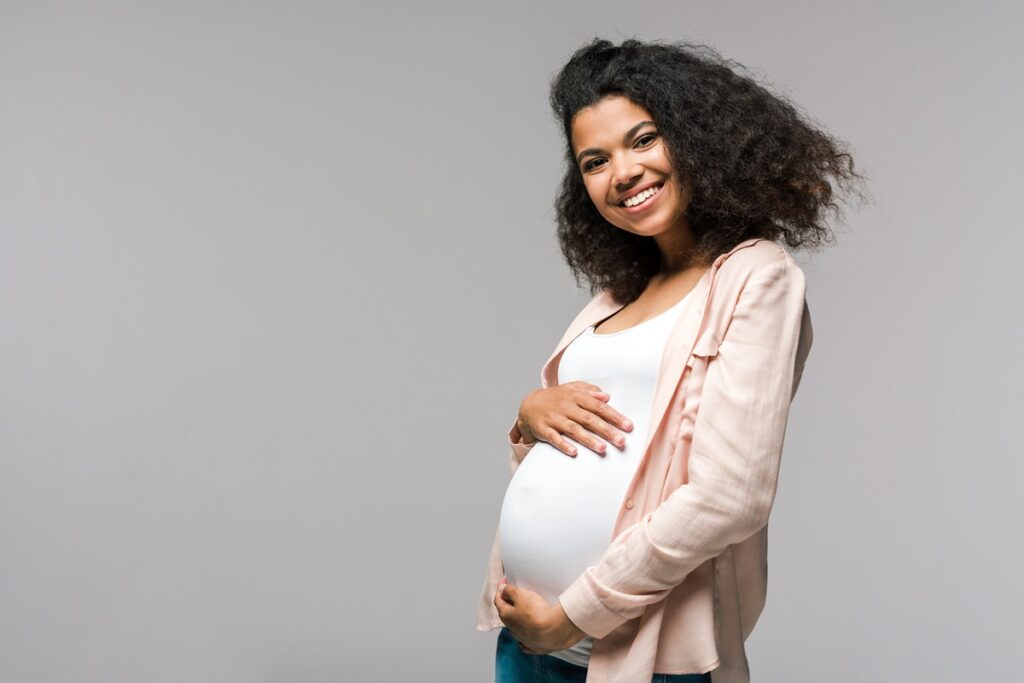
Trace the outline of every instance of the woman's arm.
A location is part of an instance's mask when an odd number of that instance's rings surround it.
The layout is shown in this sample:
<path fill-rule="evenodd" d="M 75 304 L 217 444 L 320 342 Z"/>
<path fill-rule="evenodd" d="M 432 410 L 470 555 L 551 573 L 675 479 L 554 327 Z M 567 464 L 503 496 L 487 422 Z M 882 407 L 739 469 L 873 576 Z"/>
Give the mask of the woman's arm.
<path fill-rule="evenodd" d="M 765 525 L 773 502 L 790 404 L 809 346 L 809 336 L 798 354 L 804 322 L 805 280 L 802 270 L 787 259 L 759 268 L 744 286 L 716 356 L 709 360 L 688 461 L 688 483 L 677 488 L 660 506 L 616 537 L 597 565 L 590 566 L 558 599 L 571 621 L 592 637 L 602 637 L 660 600 L 703 562 L 722 553 L 730 545 L 746 539 Z"/>

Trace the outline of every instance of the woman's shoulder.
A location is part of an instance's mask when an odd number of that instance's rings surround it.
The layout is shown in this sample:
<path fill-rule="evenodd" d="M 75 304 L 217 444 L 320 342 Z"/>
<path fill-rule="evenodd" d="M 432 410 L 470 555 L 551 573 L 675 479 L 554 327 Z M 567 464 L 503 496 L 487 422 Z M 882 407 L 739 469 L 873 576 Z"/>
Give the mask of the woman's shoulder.
<path fill-rule="evenodd" d="M 802 269 L 787 249 L 777 242 L 767 238 L 751 238 L 736 245 L 730 251 L 720 255 L 719 277 L 747 279 L 754 273 L 766 268 L 777 268 L 783 272 L 790 272 L 798 277 L 803 274 Z"/>

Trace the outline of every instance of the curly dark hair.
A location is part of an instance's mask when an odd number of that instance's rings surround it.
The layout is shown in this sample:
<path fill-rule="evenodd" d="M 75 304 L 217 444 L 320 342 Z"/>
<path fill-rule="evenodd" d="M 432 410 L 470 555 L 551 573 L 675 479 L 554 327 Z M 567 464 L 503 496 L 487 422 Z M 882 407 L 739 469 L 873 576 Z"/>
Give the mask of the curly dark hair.
<path fill-rule="evenodd" d="M 585 281 L 591 294 L 606 288 L 616 301 L 628 303 L 638 297 L 660 266 L 661 254 L 653 238 L 632 234 L 609 223 L 598 211 L 588 194 L 572 150 L 571 134 L 574 115 L 609 95 L 622 95 L 649 111 L 664 141 L 669 159 L 680 178 L 692 182 L 692 195 L 686 215 L 696 243 L 686 265 L 709 264 L 717 256 L 752 236 L 784 241 L 789 247 L 814 249 L 835 240 L 823 221 L 827 209 L 842 214 L 833 198 L 835 188 L 849 192 L 863 176 L 854 171 L 853 159 L 843 144 L 810 122 L 793 104 L 754 81 L 745 66 L 724 58 L 708 45 L 683 41 L 667 43 L 626 39 L 620 46 L 596 37 L 576 51 L 551 82 L 550 105 L 564 127 L 567 166 L 555 204 L 559 245 L 578 285 Z"/>

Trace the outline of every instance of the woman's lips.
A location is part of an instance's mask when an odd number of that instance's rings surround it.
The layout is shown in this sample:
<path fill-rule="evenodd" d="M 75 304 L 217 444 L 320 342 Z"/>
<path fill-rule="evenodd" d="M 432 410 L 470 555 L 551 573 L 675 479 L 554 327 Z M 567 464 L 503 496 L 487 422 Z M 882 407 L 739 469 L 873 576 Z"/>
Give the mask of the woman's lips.
<path fill-rule="evenodd" d="M 640 204 L 632 207 L 619 205 L 619 208 L 624 212 L 631 215 L 640 213 L 657 203 L 663 193 L 665 182 L 658 186 L 656 186 L 658 189 L 654 195 L 650 197 Z"/>

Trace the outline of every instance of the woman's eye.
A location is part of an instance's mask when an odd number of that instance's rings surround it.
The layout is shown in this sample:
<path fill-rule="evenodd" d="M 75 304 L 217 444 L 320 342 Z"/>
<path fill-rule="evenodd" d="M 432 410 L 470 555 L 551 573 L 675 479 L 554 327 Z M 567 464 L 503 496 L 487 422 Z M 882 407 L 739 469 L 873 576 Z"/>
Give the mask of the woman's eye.
<path fill-rule="evenodd" d="M 637 144 L 644 146 L 653 143 L 653 141 L 657 139 L 658 135 L 657 133 L 648 133 L 637 139 Z M 585 172 L 592 170 L 602 159 L 595 159 L 584 164 L 582 170 Z"/>

